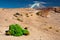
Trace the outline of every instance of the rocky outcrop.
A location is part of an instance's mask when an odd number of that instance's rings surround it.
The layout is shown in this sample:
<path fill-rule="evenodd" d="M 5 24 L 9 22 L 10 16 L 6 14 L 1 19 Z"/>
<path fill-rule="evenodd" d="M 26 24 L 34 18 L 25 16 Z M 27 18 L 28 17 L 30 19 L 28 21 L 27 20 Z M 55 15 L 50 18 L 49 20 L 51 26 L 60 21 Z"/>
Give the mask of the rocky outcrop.
<path fill-rule="evenodd" d="M 54 7 L 53 10 L 58 13 L 60 13 L 60 7 Z"/>

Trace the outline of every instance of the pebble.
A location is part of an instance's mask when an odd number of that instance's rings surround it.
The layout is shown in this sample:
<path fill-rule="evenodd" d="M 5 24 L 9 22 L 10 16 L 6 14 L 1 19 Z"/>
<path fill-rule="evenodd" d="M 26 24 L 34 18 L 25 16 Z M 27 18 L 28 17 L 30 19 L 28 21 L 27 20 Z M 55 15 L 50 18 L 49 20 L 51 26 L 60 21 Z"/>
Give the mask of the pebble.
<path fill-rule="evenodd" d="M 49 29 L 52 29 L 52 27 L 49 27 Z"/>
<path fill-rule="evenodd" d="M 56 32 L 59 32 L 59 30 L 56 30 Z"/>
<path fill-rule="evenodd" d="M 17 20 L 23 22 L 23 20 L 19 18 L 17 18 Z"/>
<path fill-rule="evenodd" d="M 17 15 L 21 15 L 18 13 L 14 14 Z"/>

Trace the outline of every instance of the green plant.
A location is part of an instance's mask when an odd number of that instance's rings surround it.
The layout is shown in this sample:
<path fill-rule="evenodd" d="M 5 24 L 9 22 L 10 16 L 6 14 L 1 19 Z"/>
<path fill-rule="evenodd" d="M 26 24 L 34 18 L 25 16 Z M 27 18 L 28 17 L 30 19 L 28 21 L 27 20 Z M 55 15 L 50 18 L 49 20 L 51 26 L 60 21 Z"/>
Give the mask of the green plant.
<path fill-rule="evenodd" d="M 29 33 L 30 32 L 26 29 L 24 29 L 18 24 L 11 24 L 13 25 L 9 25 L 9 30 L 5 33 L 8 34 L 9 32 L 9 35 L 17 36 L 28 35 Z"/>

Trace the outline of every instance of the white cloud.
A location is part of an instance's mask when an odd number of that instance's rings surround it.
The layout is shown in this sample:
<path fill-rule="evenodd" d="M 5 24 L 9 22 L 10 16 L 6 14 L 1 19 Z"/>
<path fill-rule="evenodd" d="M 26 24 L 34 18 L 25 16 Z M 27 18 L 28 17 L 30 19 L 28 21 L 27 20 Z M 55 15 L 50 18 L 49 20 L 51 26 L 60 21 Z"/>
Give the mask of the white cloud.
<path fill-rule="evenodd" d="M 29 4 L 30 8 L 41 8 L 46 7 L 46 6 L 42 4 L 48 4 L 45 2 L 34 1 L 34 4 Z"/>
<path fill-rule="evenodd" d="M 45 4 L 47 3 L 45 2 L 34 1 L 34 3 L 38 3 Z"/>
<path fill-rule="evenodd" d="M 39 2 L 42 4 L 48 4 L 45 2 Z"/>

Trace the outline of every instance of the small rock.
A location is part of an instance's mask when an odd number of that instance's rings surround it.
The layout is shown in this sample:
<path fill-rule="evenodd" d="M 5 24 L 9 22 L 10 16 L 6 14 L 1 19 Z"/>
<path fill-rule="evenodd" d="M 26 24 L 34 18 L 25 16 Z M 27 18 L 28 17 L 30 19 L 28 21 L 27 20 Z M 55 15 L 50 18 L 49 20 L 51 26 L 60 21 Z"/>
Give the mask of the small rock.
<path fill-rule="evenodd" d="M 59 32 L 59 30 L 56 30 L 56 32 Z"/>
<path fill-rule="evenodd" d="M 23 22 L 23 20 L 19 18 L 17 18 L 17 20 Z"/>
<path fill-rule="evenodd" d="M 52 29 L 52 27 L 49 27 L 49 29 Z"/>
<path fill-rule="evenodd" d="M 21 15 L 18 13 L 16 13 L 16 15 Z"/>

